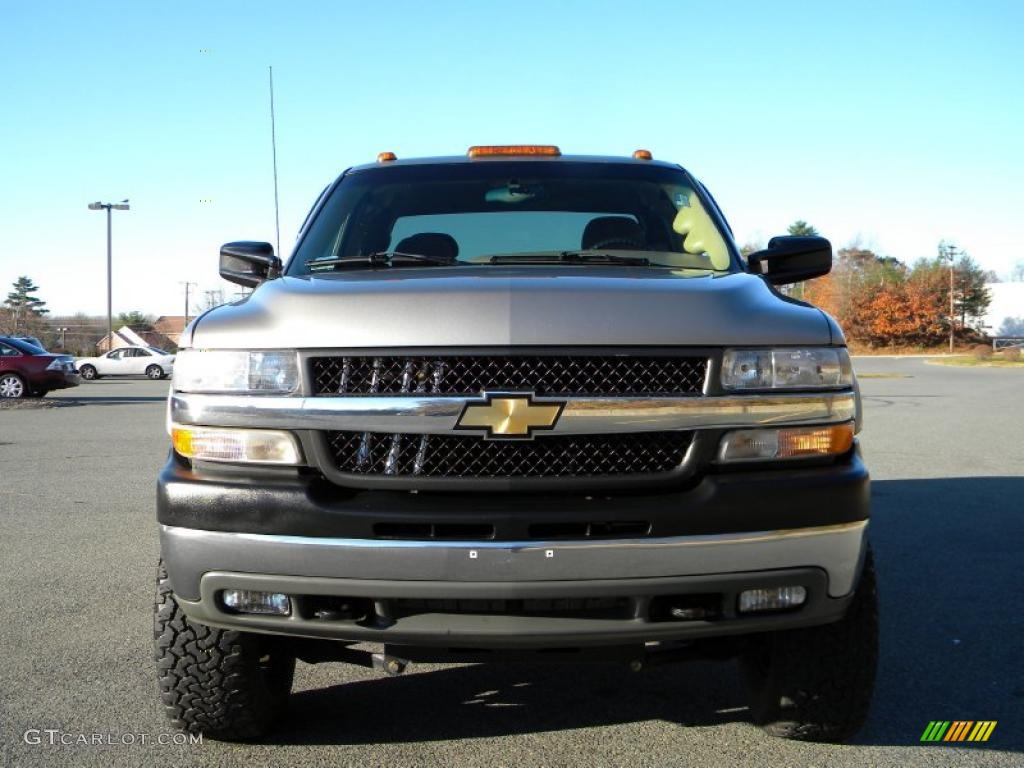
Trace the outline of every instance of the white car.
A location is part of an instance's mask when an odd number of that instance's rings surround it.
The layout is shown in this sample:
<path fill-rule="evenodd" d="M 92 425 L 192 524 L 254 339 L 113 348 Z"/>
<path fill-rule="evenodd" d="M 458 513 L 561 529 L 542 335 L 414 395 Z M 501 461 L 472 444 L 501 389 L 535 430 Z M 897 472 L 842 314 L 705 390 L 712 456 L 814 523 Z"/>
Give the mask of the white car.
<path fill-rule="evenodd" d="M 83 379 L 92 380 L 105 376 L 128 375 L 145 375 L 151 379 L 157 380 L 170 375 L 173 371 L 174 355 L 155 347 L 127 346 L 115 349 L 101 356 L 76 359 L 76 368 Z"/>

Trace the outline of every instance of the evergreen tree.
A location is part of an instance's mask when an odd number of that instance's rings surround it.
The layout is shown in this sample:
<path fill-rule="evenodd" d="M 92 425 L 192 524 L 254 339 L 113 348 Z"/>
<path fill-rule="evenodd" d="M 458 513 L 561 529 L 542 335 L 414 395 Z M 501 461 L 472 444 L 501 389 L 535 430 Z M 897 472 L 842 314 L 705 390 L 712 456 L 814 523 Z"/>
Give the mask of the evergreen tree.
<path fill-rule="evenodd" d="M 4 305 L 8 310 L 13 320 L 14 333 L 18 333 L 20 328 L 26 326 L 31 319 L 40 317 L 50 312 L 45 307 L 46 302 L 39 299 L 35 294 L 39 289 L 28 276 L 20 276 L 12 285 L 14 290 L 8 293 Z"/>
<path fill-rule="evenodd" d="M 803 220 L 796 220 L 787 229 L 789 235 L 794 236 L 818 236 L 818 230 Z"/>

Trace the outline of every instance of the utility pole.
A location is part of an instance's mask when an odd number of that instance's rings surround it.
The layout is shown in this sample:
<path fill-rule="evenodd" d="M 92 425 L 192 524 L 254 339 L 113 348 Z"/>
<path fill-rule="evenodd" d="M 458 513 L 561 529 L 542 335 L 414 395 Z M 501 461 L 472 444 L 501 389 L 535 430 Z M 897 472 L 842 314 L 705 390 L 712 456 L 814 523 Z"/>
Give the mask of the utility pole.
<path fill-rule="evenodd" d="M 190 287 L 198 287 L 197 282 L 187 281 L 180 281 L 180 284 L 184 285 L 185 291 L 185 325 L 187 326 L 189 319 L 190 302 L 189 304 Z"/>
<path fill-rule="evenodd" d="M 949 349 L 950 354 L 954 353 L 955 335 L 955 298 L 954 294 L 955 288 L 954 278 L 955 258 L 958 249 L 952 244 L 943 244 L 941 247 L 944 252 L 944 256 L 949 259 L 949 291 L 950 303 L 949 320 L 950 324 Z"/>
<path fill-rule="evenodd" d="M 69 328 L 65 327 L 59 327 L 55 329 L 61 334 L 61 349 L 66 349 L 66 344 L 65 335 Z"/>

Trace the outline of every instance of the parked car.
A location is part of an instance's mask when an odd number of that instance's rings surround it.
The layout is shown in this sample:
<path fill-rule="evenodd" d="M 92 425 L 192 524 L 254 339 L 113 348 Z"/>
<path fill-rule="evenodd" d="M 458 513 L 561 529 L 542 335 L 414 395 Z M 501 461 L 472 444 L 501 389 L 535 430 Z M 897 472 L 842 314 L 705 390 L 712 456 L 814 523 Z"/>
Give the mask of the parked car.
<path fill-rule="evenodd" d="M 174 355 L 156 347 L 126 346 L 111 351 L 101 356 L 77 359 L 76 363 L 77 369 L 83 379 L 92 380 L 105 376 L 144 375 L 151 379 L 158 380 L 173 373 Z"/>
<path fill-rule="evenodd" d="M 10 338 L 12 338 L 26 342 L 44 351 L 47 351 L 43 343 L 37 337 L 27 336 L 15 336 Z"/>
<path fill-rule="evenodd" d="M 18 338 L 0 336 L 0 398 L 42 397 L 51 390 L 77 386 L 80 382 L 80 376 L 76 373 L 74 358 L 70 356 L 46 352 L 32 344 Z"/>
<path fill-rule="evenodd" d="M 821 237 L 781 236 L 744 259 L 707 188 L 679 166 L 638 150 L 632 157 L 563 157 L 555 146 L 472 147 L 467 157 L 397 161 L 391 153 L 342 174 L 317 201 L 286 264 L 267 242 L 233 242 L 221 247 L 220 275 L 255 290 L 245 299 L 201 314 L 183 335 L 168 406 L 172 450 L 158 480 L 157 506 L 162 553 L 155 604 L 156 659 L 163 707 L 177 727 L 230 739 L 256 738 L 281 722 L 296 662 L 350 661 L 399 675 L 410 661 L 619 661 L 635 668 L 689 658 L 739 658 L 754 720 L 777 736 L 840 742 L 855 734 L 868 714 L 876 668 L 878 619 L 873 561 L 868 541 L 869 477 L 859 449 L 860 399 L 843 332 L 829 315 L 776 289 L 830 272 L 832 245 Z M 679 698 L 701 694 L 681 686 Z"/>

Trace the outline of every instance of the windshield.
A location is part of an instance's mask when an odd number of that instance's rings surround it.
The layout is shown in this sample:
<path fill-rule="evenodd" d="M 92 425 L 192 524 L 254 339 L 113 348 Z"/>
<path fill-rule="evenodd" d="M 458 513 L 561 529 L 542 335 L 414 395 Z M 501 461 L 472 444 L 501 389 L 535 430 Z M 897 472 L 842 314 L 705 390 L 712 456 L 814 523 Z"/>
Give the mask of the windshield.
<path fill-rule="evenodd" d="M 488 161 L 473 163 L 447 163 L 370 168 L 349 173 L 333 191 L 313 221 L 286 270 L 289 275 L 315 274 L 353 266 L 375 266 L 372 254 L 393 254 L 397 266 L 400 254 L 422 258 L 401 261 L 401 266 L 510 263 L 542 263 L 560 260 L 576 264 L 639 263 L 668 267 L 693 275 L 732 271 L 738 266 L 731 242 L 708 212 L 709 207 L 684 171 L 667 167 L 601 162 Z"/>

